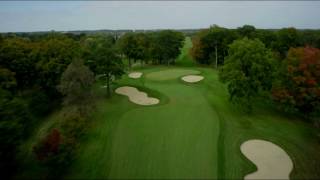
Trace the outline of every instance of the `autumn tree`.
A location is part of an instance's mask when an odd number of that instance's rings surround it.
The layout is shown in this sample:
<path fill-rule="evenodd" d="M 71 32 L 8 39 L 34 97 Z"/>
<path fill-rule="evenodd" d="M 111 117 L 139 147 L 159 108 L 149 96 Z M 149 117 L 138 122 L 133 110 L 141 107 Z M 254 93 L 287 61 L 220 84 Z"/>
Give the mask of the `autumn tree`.
<path fill-rule="evenodd" d="M 308 47 L 302 48 L 292 48 L 290 49 L 286 58 L 283 63 L 281 68 L 279 68 L 279 80 L 274 84 L 272 92 L 273 92 L 273 99 L 277 102 L 286 110 L 296 110 L 302 113 L 307 117 L 315 113 L 319 112 L 320 102 L 320 50 L 316 48 Z"/>
<path fill-rule="evenodd" d="M 220 69 L 219 76 L 220 80 L 228 85 L 228 91 L 230 96 L 230 100 L 236 103 L 240 103 L 247 107 L 247 111 L 251 111 L 252 107 L 252 102 L 254 98 L 258 96 L 260 92 L 267 91 L 271 88 L 272 84 L 273 72 L 274 68 L 272 55 L 270 50 L 266 48 L 264 44 L 258 39 L 252 40 L 246 38 L 234 41 L 230 46 L 229 54 L 226 58 L 224 66 Z"/>

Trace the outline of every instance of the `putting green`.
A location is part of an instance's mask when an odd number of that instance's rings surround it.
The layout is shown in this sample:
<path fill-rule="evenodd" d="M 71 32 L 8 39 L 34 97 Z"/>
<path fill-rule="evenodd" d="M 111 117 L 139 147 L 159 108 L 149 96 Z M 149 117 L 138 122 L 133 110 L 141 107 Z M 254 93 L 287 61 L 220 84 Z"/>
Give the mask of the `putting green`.
<path fill-rule="evenodd" d="M 153 72 L 150 73 L 146 75 L 147 79 L 160 81 L 164 80 L 168 80 L 175 79 L 179 78 L 179 77 L 187 75 L 200 74 L 200 72 L 196 70 L 186 69 L 167 69 L 169 70 L 164 70 Z"/>

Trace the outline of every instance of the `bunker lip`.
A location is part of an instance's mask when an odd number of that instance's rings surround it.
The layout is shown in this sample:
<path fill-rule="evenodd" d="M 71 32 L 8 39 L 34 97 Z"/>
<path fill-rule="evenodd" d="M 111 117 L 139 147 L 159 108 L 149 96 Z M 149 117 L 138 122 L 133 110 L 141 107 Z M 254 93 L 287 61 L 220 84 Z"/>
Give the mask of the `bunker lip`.
<path fill-rule="evenodd" d="M 137 88 L 128 86 L 123 86 L 118 88 L 114 91 L 118 94 L 119 94 L 123 95 L 128 96 L 129 100 L 134 103 L 139 105 L 143 105 L 146 106 L 158 104 L 160 102 L 159 99 L 151 97 L 148 97 L 147 93 L 140 91 Z"/>
<path fill-rule="evenodd" d="M 187 76 L 183 76 L 181 79 L 186 82 L 191 83 L 195 83 L 200 81 L 204 79 L 204 77 L 199 75 L 185 75 Z"/>
<path fill-rule="evenodd" d="M 289 176 L 293 168 L 293 164 L 291 159 L 285 151 L 277 145 L 271 142 L 257 139 L 252 139 L 254 140 L 249 140 L 243 143 L 240 148 L 242 153 L 251 161 L 256 165 L 257 169 L 258 170 L 245 176 L 244 179 L 289 179 Z"/>
<path fill-rule="evenodd" d="M 141 72 L 131 72 L 131 74 L 130 72 L 128 76 L 131 78 L 136 79 L 137 79 L 141 77 L 143 73 Z"/>

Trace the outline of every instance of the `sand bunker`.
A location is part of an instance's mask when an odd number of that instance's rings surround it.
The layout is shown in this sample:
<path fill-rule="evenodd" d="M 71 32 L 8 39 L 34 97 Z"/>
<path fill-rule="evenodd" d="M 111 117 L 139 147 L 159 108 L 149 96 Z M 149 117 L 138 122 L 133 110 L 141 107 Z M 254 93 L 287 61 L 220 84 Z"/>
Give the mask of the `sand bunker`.
<path fill-rule="evenodd" d="M 257 171 L 249 174 L 244 177 L 244 179 L 289 179 L 289 175 L 293 168 L 293 164 L 292 161 L 288 155 L 283 149 L 276 145 L 268 141 L 260 140 L 250 140 L 243 143 L 240 148 L 242 153 L 251 161 L 257 166 Z"/>
<path fill-rule="evenodd" d="M 129 100 L 134 103 L 141 105 L 154 105 L 159 103 L 159 99 L 150 97 L 144 92 L 139 91 L 137 88 L 127 86 L 123 86 L 116 89 L 115 92 L 122 95 L 128 96 Z"/>
<path fill-rule="evenodd" d="M 181 79 L 186 82 L 193 83 L 198 82 L 204 79 L 204 77 L 199 75 L 186 75 L 188 76 L 183 76 Z"/>
<path fill-rule="evenodd" d="M 137 79 L 141 77 L 143 73 L 139 72 L 133 72 L 128 75 L 130 78 Z"/>

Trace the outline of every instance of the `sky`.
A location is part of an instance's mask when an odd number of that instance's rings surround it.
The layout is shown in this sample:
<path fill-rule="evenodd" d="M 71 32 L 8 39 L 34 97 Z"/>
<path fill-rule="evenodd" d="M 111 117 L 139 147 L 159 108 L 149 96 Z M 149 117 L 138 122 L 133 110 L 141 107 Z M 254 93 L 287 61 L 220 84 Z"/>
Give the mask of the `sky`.
<path fill-rule="evenodd" d="M 314 29 L 320 29 L 320 1 L 218 1 L 20 1 L 0 1 L 0 32 L 18 32 L 47 31 L 54 30 L 58 31 L 81 30 L 115 29 L 174 29 L 197 28 L 205 28 L 215 24 L 229 28 L 235 28 L 247 24 L 253 25 L 257 28 L 277 28 L 290 27 Z"/>

